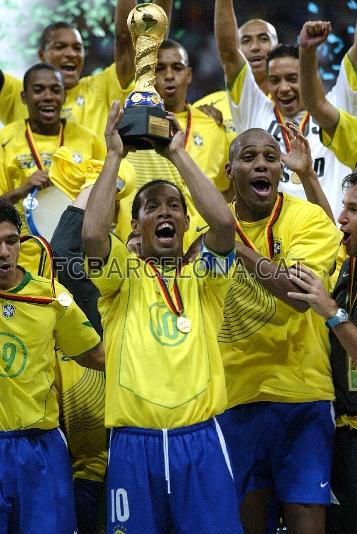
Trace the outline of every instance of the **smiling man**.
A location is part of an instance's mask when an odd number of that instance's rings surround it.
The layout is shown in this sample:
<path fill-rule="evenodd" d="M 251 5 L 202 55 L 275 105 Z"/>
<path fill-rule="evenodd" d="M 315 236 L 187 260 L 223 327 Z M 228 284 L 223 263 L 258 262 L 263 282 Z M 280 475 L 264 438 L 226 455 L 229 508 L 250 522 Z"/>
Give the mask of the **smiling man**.
<path fill-rule="evenodd" d="M 337 219 L 342 201 L 341 184 L 343 177 L 351 170 L 342 164 L 337 159 L 322 143 L 319 136 L 319 126 L 305 110 L 300 96 L 299 79 L 299 54 L 298 47 L 291 45 L 280 45 L 267 54 L 267 84 L 271 99 L 266 96 L 256 83 L 251 66 L 239 48 L 237 27 L 232 0 L 216 0 L 215 15 L 215 31 L 217 43 L 225 75 L 234 125 L 239 133 L 251 128 L 263 128 L 275 137 L 284 151 L 289 150 L 289 141 L 279 126 L 287 119 L 294 122 L 308 139 L 314 161 L 314 168 L 319 177 L 321 186 L 330 202 L 335 218 Z M 357 47 L 355 42 L 342 61 L 340 72 L 334 87 L 327 97 L 331 102 L 353 115 L 357 115 L 356 83 Z M 295 174 L 284 168 L 281 178 L 280 189 L 306 199 L 301 182 Z M 329 22 L 314 21 L 306 23 L 306 32 L 314 32 L 317 24 L 326 38 L 331 30 Z"/>
<path fill-rule="evenodd" d="M 0 363 L 0 517 L 1 533 L 26 532 L 33 534 L 40 532 L 55 532 L 59 534 L 68 534 L 76 531 L 72 477 L 69 457 L 65 441 L 59 427 L 59 418 L 57 398 L 54 389 L 55 346 L 64 350 L 69 357 L 74 357 L 78 363 L 91 366 L 96 369 L 104 370 L 104 355 L 100 339 L 64 287 L 51 280 L 32 275 L 19 265 L 21 219 L 13 205 L 7 201 L 0 199 L 0 349 L 2 356 Z"/>
<path fill-rule="evenodd" d="M 299 270 L 291 269 L 292 279 L 302 292 L 291 292 L 290 297 L 307 302 L 325 321 L 330 331 L 331 361 L 336 397 L 336 427 L 332 481 L 332 490 L 338 502 L 328 508 L 326 525 L 328 534 L 356 533 L 357 523 L 357 368 L 357 312 L 356 303 L 357 285 L 356 272 L 357 242 L 357 174 L 353 173 L 345 177 L 343 183 L 344 197 L 343 208 L 338 220 L 343 234 L 343 243 L 349 256 L 343 265 L 331 298 L 319 280 L 311 270 L 299 268 Z"/>
<path fill-rule="evenodd" d="M 324 506 L 330 503 L 329 479 L 332 455 L 334 424 L 331 414 L 331 402 L 334 398 L 328 354 L 328 342 L 324 322 L 303 302 L 289 297 L 288 292 L 297 288 L 289 278 L 288 267 L 304 263 L 326 284 L 338 250 L 339 234 L 333 223 L 318 205 L 278 192 L 282 162 L 279 143 L 263 129 L 251 129 L 238 136 L 231 146 L 227 174 L 234 184 L 235 200 L 232 206 L 236 220 L 237 255 L 241 260 L 234 283 L 226 297 L 223 326 L 218 337 L 225 367 L 229 410 L 219 418 L 232 461 L 233 472 L 241 509 L 241 517 L 245 534 L 266 534 L 270 498 L 276 496 L 284 507 L 284 517 L 290 534 L 324 534 Z M 294 156 L 292 150 L 283 160 L 293 168 Z M 311 164 L 299 173 L 302 180 L 312 171 Z"/>
<path fill-rule="evenodd" d="M 216 336 L 221 325 L 224 296 L 231 284 L 230 269 L 234 262 L 234 219 L 222 196 L 194 163 L 184 148 L 184 134 L 174 120 L 174 136 L 169 147 L 162 152 L 174 164 L 186 183 L 197 209 L 210 225 L 197 262 L 186 264 L 183 260 L 183 237 L 189 226 L 186 203 L 180 190 L 172 183 L 165 181 L 151 181 L 138 191 L 132 205 L 132 229 L 141 235 L 141 257 L 129 254 L 124 244 L 110 232 L 115 200 L 116 177 L 123 153 L 123 145 L 116 128 L 121 115 L 116 101 L 110 112 L 106 133 L 108 152 L 102 172 L 92 190 L 87 205 L 83 227 L 83 240 L 88 259 L 89 276 L 101 292 L 99 304 L 107 350 L 105 424 L 112 428 L 107 479 L 107 532 L 129 531 L 133 534 L 157 534 L 170 531 L 232 534 L 240 532 L 238 510 L 230 466 L 221 432 L 213 417 L 225 409 L 226 397 L 223 366 Z M 99 271 L 91 260 L 101 260 Z"/>
<path fill-rule="evenodd" d="M 52 65 L 62 73 L 66 94 L 66 101 L 62 111 L 62 117 L 68 119 L 74 119 L 82 125 L 94 131 L 99 135 L 103 134 L 106 116 L 111 100 L 116 97 L 122 98 L 125 93 L 121 90 L 117 78 L 115 64 L 94 76 L 80 77 L 83 69 L 85 54 L 81 35 L 76 27 L 66 22 L 56 22 L 45 28 L 40 38 L 38 55 L 41 61 Z M 22 81 L 0 70 L 0 119 L 5 125 L 26 117 L 27 111 L 20 96 L 22 89 Z"/>
<path fill-rule="evenodd" d="M 136 5 L 136 0 L 117 0 L 115 23 L 116 37 L 114 48 L 115 62 L 100 72 L 93 75 L 82 76 L 85 58 L 85 51 L 81 34 L 75 26 L 65 21 L 54 22 L 45 28 L 40 36 L 38 54 L 41 61 L 51 64 L 61 71 L 64 79 L 66 94 L 66 102 L 63 108 L 63 118 L 74 119 L 80 124 L 94 131 L 101 137 L 104 132 L 108 112 L 112 99 L 118 99 L 122 102 L 132 89 L 131 83 L 134 79 L 133 64 L 133 57 L 134 53 L 127 25 L 128 14 Z M 26 109 L 21 101 L 20 95 L 22 88 L 22 81 L 0 70 L 0 121 L 6 124 L 26 117 Z M 156 0 L 156 3 L 162 7 L 170 18 L 172 6 L 171 0 Z"/>
<path fill-rule="evenodd" d="M 103 159 L 105 153 L 104 146 L 93 132 L 74 122 L 61 120 L 61 111 L 65 97 L 64 85 L 61 73 L 51 65 L 43 64 L 37 64 L 30 68 L 24 76 L 24 90 L 21 96 L 28 110 L 27 119 L 15 122 L 0 130 L 0 158 L 2 162 L 0 169 L 0 196 L 15 204 L 21 216 L 23 223 L 25 223 L 23 200 L 34 187 L 42 188 L 50 186 L 48 171 L 54 153 L 58 147 L 63 145 L 69 148 L 73 159 L 78 162 L 88 159 Z M 21 261 L 24 267 L 33 272 L 37 273 L 40 266 L 40 249 L 38 245 L 33 243 L 25 243 L 21 251 Z"/>

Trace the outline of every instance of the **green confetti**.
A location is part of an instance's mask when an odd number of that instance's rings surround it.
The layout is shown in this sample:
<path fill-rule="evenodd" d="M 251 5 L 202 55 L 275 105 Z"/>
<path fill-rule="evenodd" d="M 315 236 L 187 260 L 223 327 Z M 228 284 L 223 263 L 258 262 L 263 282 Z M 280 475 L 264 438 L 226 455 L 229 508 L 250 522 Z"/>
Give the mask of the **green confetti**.
<path fill-rule="evenodd" d="M 176 30 L 175 34 L 175 38 L 179 41 L 185 34 L 186 33 L 184 29 L 183 28 L 179 28 L 181 29 Z"/>

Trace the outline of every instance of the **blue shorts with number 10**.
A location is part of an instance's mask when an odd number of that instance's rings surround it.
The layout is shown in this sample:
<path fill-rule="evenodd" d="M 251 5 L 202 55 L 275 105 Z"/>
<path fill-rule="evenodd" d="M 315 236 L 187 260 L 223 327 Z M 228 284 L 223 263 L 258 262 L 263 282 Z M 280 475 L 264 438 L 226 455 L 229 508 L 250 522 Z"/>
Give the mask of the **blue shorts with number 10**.
<path fill-rule="evenodd" d="M 237 499 L 224 439 L 218 424 L 212 419 L 206 422 L 171 430 L 161 430 L 126 427 L 113 429 L 110 442 L 107 481 L 107 534 L 115 534 L 121 532 L 128 534 L 164 534 L 174 529 L 175 534 L 203 533 L 208 534 L 242 534 L 239 518 Z"/>

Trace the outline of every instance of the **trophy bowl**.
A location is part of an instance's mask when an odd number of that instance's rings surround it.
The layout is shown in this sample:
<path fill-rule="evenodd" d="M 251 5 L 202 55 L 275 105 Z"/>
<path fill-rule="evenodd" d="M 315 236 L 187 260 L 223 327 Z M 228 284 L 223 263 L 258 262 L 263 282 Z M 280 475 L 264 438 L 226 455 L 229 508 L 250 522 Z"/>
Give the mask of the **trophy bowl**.
<path fill-rule="evenodd" d="M 168 21 L 164 10 L 155 4 L 144 3 L 136 6 L 129 14 L 127 22 L 135 51 L 135 88 L 128 96 L 124 104 L 124 115 L 120 123 L 118 130 L 125 144 L 129 144 L 139 149 L 152 149 L 154 143 L 169 144 L 171 138 L 170 133 L 170 122 L 166 117 L 163 101 L 154 86 L 156 81 L 155 72 L 157 61 L 158 49 L 164 38 L 167 28 Z"/>

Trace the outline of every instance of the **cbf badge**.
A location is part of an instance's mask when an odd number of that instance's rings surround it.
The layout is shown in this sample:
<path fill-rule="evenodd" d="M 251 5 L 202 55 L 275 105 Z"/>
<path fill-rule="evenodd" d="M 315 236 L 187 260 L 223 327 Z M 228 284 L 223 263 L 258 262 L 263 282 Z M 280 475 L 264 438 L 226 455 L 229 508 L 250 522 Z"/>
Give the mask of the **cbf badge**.
<path fill-rule="evenodd" d="M 6 303 L 2 305 L 2 314 L 3 318 L 8 319 L 6 320 L 11 319 L 14 317 L 15 313 L 15 306 L 11 303 Z"/>
<path fill-rule="evenodd" d="M 274 258 L 275 258 L 281 255 L 282 249 L 282 242 L 279 240 L 274 240 L 273 248 L 273 252 Z"/>
<path fill-rule="evenodd" d="M 203 146 L 203 139 L 200 134 L 196 133 L 194 133 L 193 136 L 193 140 L 195 145 L 198 146 Z"/>

